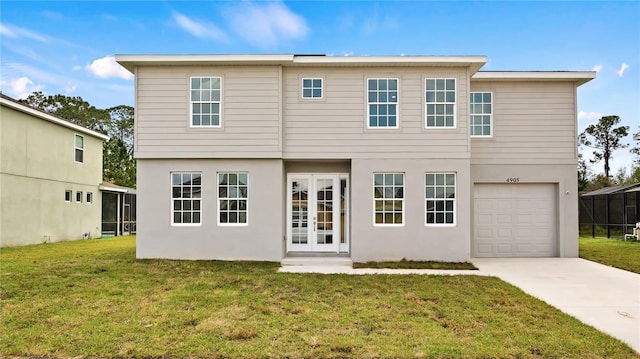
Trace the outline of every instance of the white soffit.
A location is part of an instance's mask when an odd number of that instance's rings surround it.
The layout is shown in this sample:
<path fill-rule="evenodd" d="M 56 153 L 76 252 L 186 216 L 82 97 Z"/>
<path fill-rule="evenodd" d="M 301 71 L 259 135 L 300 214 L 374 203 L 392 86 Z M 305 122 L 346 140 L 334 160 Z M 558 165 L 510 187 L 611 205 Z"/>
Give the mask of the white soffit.
<path fill-rule="evenodd" d="M 594 71 L 481 71 L 476 73 L 472 76 L 472 80 L 479 81 L 572 81 L 576 82 L 579 86 L 595 78 L 597 73 Z"/>

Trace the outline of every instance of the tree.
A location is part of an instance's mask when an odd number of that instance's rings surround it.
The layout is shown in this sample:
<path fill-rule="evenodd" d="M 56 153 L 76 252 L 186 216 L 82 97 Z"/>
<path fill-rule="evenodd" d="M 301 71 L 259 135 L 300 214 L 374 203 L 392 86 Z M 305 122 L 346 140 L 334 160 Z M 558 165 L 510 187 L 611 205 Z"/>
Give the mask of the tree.
<path fill-rule="evenodd" d="M 25 99 L 19 101 L 30 106 L 64 119 L 70 122 L 95 131 L 105 134 L 108 132 L 109 123 L 110 119 L 108 111 L 94 107 L 80 97 L 70 97 L 63 95 L 54 95 L 46 96 L 41 92 L 34 92 Z"/>
<path fill-rule="evenodd" d="M 135 187 L 136 183 L 136 162 L 133 156 L 134 116 L 134 108 L 130 106 L 120 105 L 106 110 L 110 115 L 110 124 L 108 133 L 110 138 L 105 144 L 103 151 L 104 164 L 103 165 L 103 176 L 105 181 L 128 187 Z"/>
<path fill-rule="evenodd" d="M 578 192 L 584 192 L 589 184 L 590 171 L 582 154 L 580 152 L 578 155 Z"/>
<path fill-rule="evenodd" d="M 609 163 L 613 156 L 613 152 L 618 149 L 626 148 L 629 145 L 621 143 L 621 139 L 628 135 L 629 127 L 625 126 L 614 127 L 620 122 L 620 117 L 614 115 L 610 116 L 605 116 L 599 119 L 598 123 L 589 125 L 584 132 L 580 134 L 579 139 L 580 143 L 595 150 L 593 153 L 594 158 L 589 161 L 593 164 L 600 162 L 598 161 L 604 160 L 604 177 L 609 178 L 610 167 Z"/>

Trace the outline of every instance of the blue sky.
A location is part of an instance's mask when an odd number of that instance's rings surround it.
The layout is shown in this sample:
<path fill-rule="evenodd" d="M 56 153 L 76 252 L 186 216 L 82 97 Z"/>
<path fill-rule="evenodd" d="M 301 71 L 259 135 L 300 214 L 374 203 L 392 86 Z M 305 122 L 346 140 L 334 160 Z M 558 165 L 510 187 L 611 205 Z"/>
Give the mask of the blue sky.
<path fill-rule="evenodd" d="M 640 123 L 640 2 L 490 2 L 370 1 L 330 2 L 299 1 L 287 2 L 246 1 L 239 2 L 223 1 L 49 1 L 43 2 L 2 0 L 0 4 L 0 83 L 3 94 L 18 98 L 38 90 L 48 94 L 63 94 L 82 97 L 95 106 L 104 108 L 121 104 L 133 104 L 133 77 L 113 62 L 113 54 L 285 53 L 309 53 L 339 56 L 370 55 L 487 55 L 489 60 L 482 70 L 597 70 L 597 78 L 578 89 L 579 132 L 603 115 L 617 114 L 634 134 Z M 626 149 L 615 152 L 612 168 L 628 167 L 633 159 Z M 601 166 L 594 166 L 595 171 L 601 171 Z M 630 135 L 625 142 L 633 142 Z"/>

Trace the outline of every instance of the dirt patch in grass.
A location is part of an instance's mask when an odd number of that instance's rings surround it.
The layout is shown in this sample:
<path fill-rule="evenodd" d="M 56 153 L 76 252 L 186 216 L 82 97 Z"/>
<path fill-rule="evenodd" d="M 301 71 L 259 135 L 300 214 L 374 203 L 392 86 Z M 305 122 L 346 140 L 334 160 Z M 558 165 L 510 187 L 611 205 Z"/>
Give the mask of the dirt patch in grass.
<path fill-rule="evenodd" d="M 479 270 L 472 263 L 466 262 L 450 262 L 428 261 L 416 261 L 403 259 L 399 261 L 387 261 L 377 262 L 373 261 L 369 262 L 359 262 L 353 263 L 353 268 L 377 268 L 400 269 L 426 269 L 449 270 Z"/>

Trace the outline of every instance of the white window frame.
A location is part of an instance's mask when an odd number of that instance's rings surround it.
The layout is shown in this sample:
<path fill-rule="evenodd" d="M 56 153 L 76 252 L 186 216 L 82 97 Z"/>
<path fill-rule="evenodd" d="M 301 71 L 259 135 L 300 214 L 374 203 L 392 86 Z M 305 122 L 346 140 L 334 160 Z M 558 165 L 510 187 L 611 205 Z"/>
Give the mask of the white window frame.
<path fill-rule="evenodd" d="M 73 154 L 75 163 L 84 163 L 84 136 L 78 134 L 74 134 L 74 152 Z M 80 152 L 82 155 L 82 160 L 77 162 L 76 153 L 78 150 L 82 152 Z M 78 147 L 77 144 L 77 139 L 80 138 L 82 139 L 82 147 Z"/>
<path fill-rule="evenodd" d="M 425 104 L 424 109 L 425 113 L 424 118 L 424 123 L 425 129 L 433 130 L 446 129 L 457 129 L 457 93 L 458 87 L 456 78 L 425 78 L 424 85 L 424 102 Z M 437 123 L 437 106 L 445 106 L 445 113 L 441 115 L 444 116 L 445 126 L 438 126 L 434 124 Z M 452 105 L 453 109 L 452 118 L 453 116 L 453 122 L 452 126 L 446 126 L 446 105 Z M 446 82 L 453 79 L 454 88 L 453 93 L 453 102 L 447 100 L 447 94 L 448 90 L 446 87 Z M 433 127 L 428 125 L 429 109 L 429 105 L 435 105 L 434 112 L 435 115 Z M 445 85 L 445 89 L 441 90 L 437 88 L 438 80 L 444 80 Z M 437 101 L 437 96 L 439 91 L 444 91 L 444 101 Z M 432 80 L 435 81 L 435 90 L 429 90 L 428 82 Z M 434 92 L 434 101 L 427 101 L 428 94 L 430 91 Z"/>
<path fill-rule="evenodd" d="M 201 171 L 172 171 L 170 174 L 170 182 L 169 186 L 170 194 L 170 216 L 171 226 L 184 227 L 188 227 L 201 226 L 203 222 L 203 208 L 202 204 L 203 200 L 202 196 L 203 190 L 202 190 L 204 182 L 202 180 L 203 176 Z M 181 213 L 188 212 L 182 209 L 183 203 L 182 201 L 191 201 L 191 209 L 187 210 L 192 214 L 198 212 L 200 216 L 199 222 L 183 223 L 184 222 L 175 223 L 175 213 Z M 182 175 L 187 174 L 192 175 L 200 175 L 200 184 L 199 186 L 191 184 L 189 186 L 185 186 L 181 179 L 179 186 L 174 184 L 173 177 L 178 174 Z M 182 189 L 186 187 L 192 188 L 195 187 L 200 187 L 199 197 L 182 197 L 182 190 L 180 197 L 174 197 L 173 187 L 179 187 Z M 176 211 L 175 204 L 175 200 L 181 201 L 180 203 L 181 208 Z M 199 204 L 199 210 L 194 210 L 192 205 L 197 201 Z"/>
<path fill-rule="evenodd" d="M 223 90 L 223 78 L 220 76 L 190 76 L 189 81 L 189 128 L 222 128 L 223 118 L 222 114 L 223 112 L 222 106 Z M 194 91 L 203 91 L 202 87 L 195 89 L 193 87 L 193 80 L 198 78 L 200 82 L 204 79 L 211 79 L 209 80 L 217 79 L 219 82 L 219 100 L 194 100 L 193 97 Z M 218 111 L 217 115 L 219 120 L 217 125 L 212 124 L 208 125 L 195 125 L 193 119 L 194 114 L 193 109 L 195 104 L 207 104 L 211 105 L 218 104 Z M 211 111 L 209 115 L 215 115 Z M 217 90 L 215 89 L 210 89 L 210 91 Z"/>
<path fill-rule="evenodd" d="M 320 77 L 303 77 L 301 80 L 301 99 L 306 100 L 323 100 L 324 98 L 324 79 Z M 314 97 L 313 95 L 313 91 L 317 89 L 321 90 L 320 91 L 320 97 Z M 304 94 L 304 90 L 307 89 L 311 90 L 311 97 L 306 97 Z M 310 80 L 312 83 L 311 87 L 306 87 L 304 86 L 305 80 Z M 319 88 L 314 86 L 313 82 L 317 80 L 321 81 L 320 82 L 320 86 Z"/>
<path fill-rule="evenodd" d="M 493 122 L 494 96 L 493 92 L 489 91 L 478 91 L 474 92 L 470 92 L 469 105 L 469 129 L 470 137 L 477 138 L 489 138 L 493 137 Z M 489 116 L 489 130 L 490 134 L 488 135 L 480 134 L 482 135 L 472 134 L 471 130 L 474 126 L 473 121 L 473 116 Z M 482 102 L 479 104 L 474 103 L 474 94 L 480 94 L 483 98 Z M 485 94 L 490 94 L 490 100 L 488 103 L 484 101 Z M 477 105 L 481 106 L 482 110 L 480 113 L 476 113 L 475 110 Z M 489 111 L 487 114 L 485 111 L 487 106 L 484 105 L 489 105 Z M 479 126 L 482 128 L 484 126 L 483 124 Z"/>
<path fill-rule="evenodd" d="M 65 190 L 65 201 L 66 203 L 70 203 L 72 202 L 73 192 L 72 190 Z"/>
<path fill-rule="evenodd" d="M 91 192 L 87 192 L 86 195 L 86 203 L 93 203 L 93 193 Z"/>
<path fill-rule="evenodd" d="M 405 201 L 406 195 L 405 191 L 406 177 L 404 172 L 374 172 L 372 178 L 372 197 L 373 201 L 372 205 L 373 213 L 373 225 L 381 227 L 400 227 L 405 225 L 406 221 L 406 216 L 405 211 L 406 205 Z M 400 223 L 384 223 L 384 218 L 387 213 L 383 208 L 382 212 L 383 218 L 383 223 L 377 223 L 376 218 L 378 211 L 376 211 L 376 203 L 381 201 L 384 209 L 384 201 L 401 201 L 402 211 L 400 212 L 402 216 L 402 222 Z M 395 175 L 400 175 L 402 179 L 402 198 L 395 198 L 395 192 L 395 188 L 400 186 L 395 185 Z M 387 199 L 385 196 L 385 188 L 389 188 L 391 186 L 394 196 Z M 394 175 L 394 182 L 389 186 L 386 184 L 386 175 Z M 375 182 L 376 175 L 383 175 L 383 182 L 382 186 L 376 184 L 376 180 Z M 381 186 L 383 197 L 380 198 L 376 198 L 376 188 Z M 395 221 L 395 210 L 391 214 Z"/>
<path fill-rule="evenodd" d="M 76 203 L 82 203 L 83 199 L 83 192 L 81 191 L 76 191 Z"/>
<path fill-rule="evenodd" d="M 373 78 L 367 78 L 365 84 L 366 92 L 365 90 L 367 112 L 366 121 L 367 129 L 375 130 L 394 129 L 400 129 L 400 104 L 399 100 L 400 94 L 400 79 L 396 77 L 377 77 Z M 391 102 L 387 100 L 386 102 L 374 102 L 370 101 L 369 94 L 370 89 L 369 86 L 369 81 L 375 80 L 379 85 L 379 80 L 396 80 L 396 102 Z M 376 107 L 379 105 L 395 105 L 395 114 L 396 122 L 395 126 L 371 126 L 370 120 L 371 114 L 371 105 L 376 105 Z M 387 89 L 387 93 L 392 92 Z M 374 91 L 378 92 L 379 88 Z M 388 112 L 385 116 L 389 116 Z M 377 117 L 380 114 L 376 114 Z"/>
<path fill-rule="evenodd" d="M 424 186 L 425 190 L 424 195 L 425 200 L 424 215 L 424 224 L 428 227 L 452 227 L 457 225 L 457 172 L 426 172 L 424 178 Z M 430 213 L 436 216 L 438 212 L 443 213 L 446 222 L 446 213 L 452 213 L 453 221 L 452 223 L 428 223 L 427 220 Z M 444 184 L 439 184 L 435 183 L 432 185 L 428 185 L 427 176 L 430 175 L 445 175 Z M 443 211 L 435 211 L 435 202 L 444 202 L 445 210 Z M 446 184 L 446 175 L 453 175 L 454 181 L 453 185 Z M 446 197 L 446 189 L 452 187 L 453 187 L 453 198 Z M 453 209 L 450 211 L 446 211 L 446 202 L 451 200 Z M 434 211 L 429 211 L 428 201 L 434 201 Z M 437 192 L 438 188 L 442 188 L 444 192 L 444 197 L 438 197 Z M 433 197 L 428 196 L 429 187 L 433 187 Z"/>
<path fill-rule="evenodd" d="M 248 171 L 220 171 L 216 173 L 217 220 L 217 225 L 222 226 L 230 226 L 243 227 L 249 225 L 249 216 L 250 196 L 249 192 L 250 188 L 250 178 Z M 229 190 L 226 197 L 220 197 L 220 191 L 221 185 L 220 181 L 221 175 L 230 175 L 232 174 L 237 176 L 241 174 L 246 175 L 246 185 L 241 185 L 239 181 L 235 184 L 229 184 L 223 185 L 229 188 L 233 186 L 238 187 L 236 191 L 237 195 L 234 197 L 229 197 Z M 238 215 L 244 212 L 246 217 L 245 223 L 235 222 L 237 223 L 221 222 L 221 214 L 226 212 L 228 214 L 235 211 Z M 239 203 L 237 209 L 233 210 L 228 209 L 222 210 L 221 201 L 244 201 L 246 202 L 244 211 L 239 209 Z M 240 187 L 246 186 L 246 197 L 240 197 Z M 230 220 L 228 216 L 226 220 Z"/>

